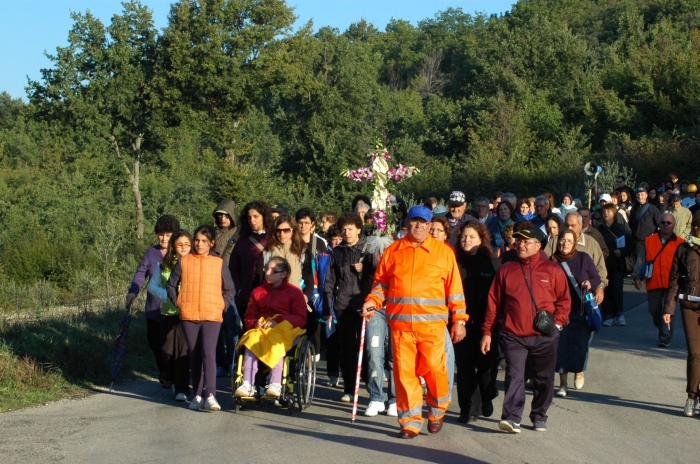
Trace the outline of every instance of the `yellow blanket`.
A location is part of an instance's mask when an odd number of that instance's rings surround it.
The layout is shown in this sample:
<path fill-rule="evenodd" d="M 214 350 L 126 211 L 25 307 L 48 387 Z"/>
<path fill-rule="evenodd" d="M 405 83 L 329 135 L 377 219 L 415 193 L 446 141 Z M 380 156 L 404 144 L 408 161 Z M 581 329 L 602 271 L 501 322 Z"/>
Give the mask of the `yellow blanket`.
<path fill-rule="evenodd" d="M 252 329 L 246 332 L 241 338 L 238 344 L 237 348 L 244 346 L 254 354 L 257 358 L 268 366 L 272 367 L 276 366 L 279 362 L 292 347 L 295 339 L 306 332 L 306 329 L 295 328 L 287 321 L 283 321 L 272 328 L 262 329 Z M 267 319 L 260 317 L 260 322 L 267 322 L 275 317 Z"/>

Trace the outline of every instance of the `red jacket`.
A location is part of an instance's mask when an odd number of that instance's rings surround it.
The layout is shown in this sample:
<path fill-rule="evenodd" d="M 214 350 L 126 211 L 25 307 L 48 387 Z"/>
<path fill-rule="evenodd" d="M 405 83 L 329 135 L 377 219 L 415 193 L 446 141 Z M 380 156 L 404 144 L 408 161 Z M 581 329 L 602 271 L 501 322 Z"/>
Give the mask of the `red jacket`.
<path fill-rule="evenodd" d="M 272 288 L 266 281 L 264 284 L 254 289 L 251 295 L 244 317 L 244 322 L 246 329 L 252 329 L 260 317 L 268 318 L 276 315 L 280 315 L 274 320 L 278 323 L 285 320 L 289 322 L 293 327 L 302 328 L 306 325 L 307 315 L 307 306 L 302 291 L 298 288 L 287 283 L 282 283 L 278 288 Z"/>
<path fill-rule="evenodd" d="M 541 257 L 539 253 L 527 259 L 514 261 L 504 264 L 499 270 L 490 288 L 485 319 L 482 329 L 483 334 L 491 336 L 494 322 L 502 319 L 501 332 L 519 337 L 541 335 L 532 328 L 536 312 L 525 279 L 525 274 L 529 283 L 532 275 L 532 290 L 538 309 L 554 314 L 556 324 L 563 326 L 568 323 L 571 306 L 571 299 L 568 286 L 568 278 L 559 265 Z"/>

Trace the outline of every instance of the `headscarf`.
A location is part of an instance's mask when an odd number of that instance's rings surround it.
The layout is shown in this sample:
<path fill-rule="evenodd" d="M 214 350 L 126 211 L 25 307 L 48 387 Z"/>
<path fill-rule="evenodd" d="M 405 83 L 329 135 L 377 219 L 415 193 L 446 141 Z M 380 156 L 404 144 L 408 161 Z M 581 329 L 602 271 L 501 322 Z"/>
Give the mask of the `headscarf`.
<path fill-rule="evenodd" d="M 569 231 L 563 231 L 558 235 L 557 239 L 556 250 L 552 256 L 552 261 L 559 263 L 564 262 L 569 262 L 575 257 L 578 252 L 576 246 L 576 241 L 574 236 L 574 244 L 572 250 L 569 254 L 565 254 L 561 251 L 560 247 L 559 242 L 565 235 L 574 235 Z"/>

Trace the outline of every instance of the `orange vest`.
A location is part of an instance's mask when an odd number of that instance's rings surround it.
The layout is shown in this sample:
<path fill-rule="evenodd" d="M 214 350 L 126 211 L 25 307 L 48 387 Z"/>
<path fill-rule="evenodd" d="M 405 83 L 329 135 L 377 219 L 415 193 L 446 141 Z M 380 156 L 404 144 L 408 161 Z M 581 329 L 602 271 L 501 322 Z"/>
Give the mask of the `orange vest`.
<path fill-rule="evenodd" d="M 646 261 L 654 260 L 652 277 L 646 280 L 646 291 L 669 287 L 669 279 L 672 265 L 676 250 L 685 241 L 673 235 L 665 247 L 663 247 L 659 234 L 655 233 L 645 239 L 645 257 Z"/>
<path fill-rule="evenodd" d="M 467 321 L 466 305 L 460 273 L 456 263 L 455 253 L 449 246 L 429 236 L 420 246 L 414 247 L 407 237 L 396 241 L 385 250 L 375 273 L 373 288 L 365 301 L 372 301 L 377 309 L 386 303 L 386 320 L 391 329 L 403 331 L 418 331 L 426 329 L 442 329 L 450 319 L 454 322 L 460 320 Z"/>
<path fill-rule="evenodd" d="M 180 319 L 188 321 L 202 321 L 223 322 L 223 312 L 226 307 L 222 293 L 222 274 L 223 260 L 218 256 L 188 254 L 180 260 L 181 268 L 180 288 L 177 305 L 180 310 Z"/>

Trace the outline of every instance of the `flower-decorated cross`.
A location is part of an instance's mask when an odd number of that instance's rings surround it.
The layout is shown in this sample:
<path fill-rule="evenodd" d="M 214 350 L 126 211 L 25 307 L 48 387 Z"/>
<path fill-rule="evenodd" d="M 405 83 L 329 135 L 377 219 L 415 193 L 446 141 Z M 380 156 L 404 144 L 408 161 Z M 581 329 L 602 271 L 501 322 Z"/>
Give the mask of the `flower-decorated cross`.
<path fill-rule="evenodd" d="M 341 174 L 357 182 L 372 182 L 374 186 L 372 200 L 373 217 L 379 234 L 384 235 L 394 232 L 394 224 L 389 224 L 387 211 L 396 198 L 388 191 L 389 182 L 397 182 L 410 177 L 420 172 L 416 167 L 400 164 L 396 167 L 388 166 L 393 157 L 381 143 L 376 143 L 375 152 L 370 154 L 371 161 L 369 167 L 361 167 L 354 170 L 346 170 Z"/>

